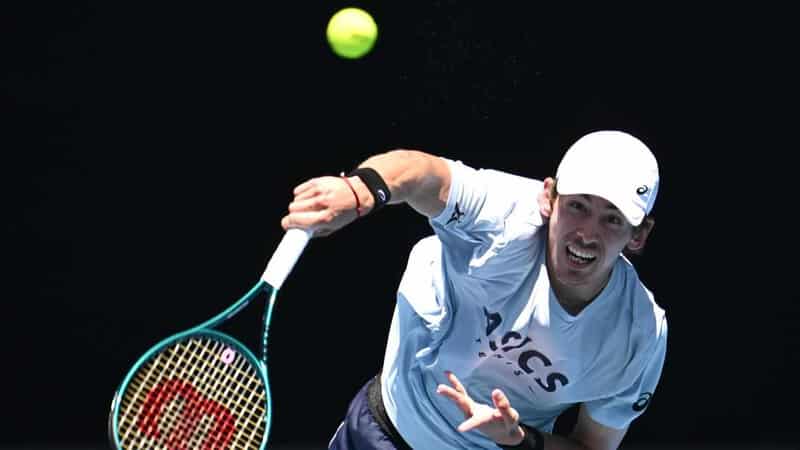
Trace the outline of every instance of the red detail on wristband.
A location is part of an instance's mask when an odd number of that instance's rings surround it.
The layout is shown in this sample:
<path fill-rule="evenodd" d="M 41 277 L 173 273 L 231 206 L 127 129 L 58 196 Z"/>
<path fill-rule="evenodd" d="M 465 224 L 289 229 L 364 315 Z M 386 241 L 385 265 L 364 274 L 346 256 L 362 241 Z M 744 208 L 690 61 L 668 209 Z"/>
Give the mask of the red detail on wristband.
<path fill-rule="evenodd" d="M 355 198 L 356 204 L 355 210 L 358 218 L 361 216 L 360 211 L 360 201 L 358 196 L 354 188 L 346 175 L 345 175 L 343 171 L 340 175 L 340 176 L 346 183 L 352 192 Z"/>

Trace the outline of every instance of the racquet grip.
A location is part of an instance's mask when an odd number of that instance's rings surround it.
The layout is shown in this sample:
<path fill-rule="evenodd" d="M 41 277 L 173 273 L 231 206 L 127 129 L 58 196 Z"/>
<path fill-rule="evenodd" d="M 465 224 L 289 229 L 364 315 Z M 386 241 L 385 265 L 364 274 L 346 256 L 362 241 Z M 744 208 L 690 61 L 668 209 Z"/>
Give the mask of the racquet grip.
<path fill-rule="evenodd" d="M 286 231 L 281 241 L 269 261 L 261 279 L 266 282 L 275 290 L 279 289 L 289 274 L 311 238 L 314 231 L 296 228 L 291 228 Z"/>

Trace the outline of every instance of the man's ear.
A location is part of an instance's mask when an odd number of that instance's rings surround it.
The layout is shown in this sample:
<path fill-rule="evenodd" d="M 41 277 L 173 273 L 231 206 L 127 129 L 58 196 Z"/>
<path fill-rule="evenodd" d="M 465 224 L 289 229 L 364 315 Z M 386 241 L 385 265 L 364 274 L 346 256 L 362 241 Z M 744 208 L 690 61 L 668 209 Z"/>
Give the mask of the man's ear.
<path fill-rule="evenodd" d="M 635 254 L 641 253 L 644 249 L 647 239 L 653 228 L 655 223 L 655 219 L 651 217 L 645 217 L 642 223 L 634 229 L 633 235 L 626 247 L 629 251 Z"/>
<path fill-rule="evenodd" d="M 549 219 L 552 214 L 552 210 L 554 198 L 552 194 L 554 191 L 553 187 L 555 184 L 555 180 L 551 177 L 547 177 L 544 181 L 543 191 L 539 193 L 537 200 L 538 201 L 540 212 L 543 218 Z"/>

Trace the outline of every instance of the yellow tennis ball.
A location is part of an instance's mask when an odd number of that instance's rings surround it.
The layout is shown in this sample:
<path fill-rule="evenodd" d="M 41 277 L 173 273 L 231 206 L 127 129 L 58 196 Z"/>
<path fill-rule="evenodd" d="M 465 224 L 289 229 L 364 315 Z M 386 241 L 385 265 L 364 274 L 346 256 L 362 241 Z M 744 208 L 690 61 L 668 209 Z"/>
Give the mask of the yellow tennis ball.
<path fill-rule="evenodd" d="M 344 58 L 353 59 L 360 58 L 368 53 L 373 47 L 377 38 L 378 31 L 376 23 L 370 14 L 360 8 L 349 7 L 340 10 L 330 18 L 326 31 L 327 39 L 334 53 Z"/>

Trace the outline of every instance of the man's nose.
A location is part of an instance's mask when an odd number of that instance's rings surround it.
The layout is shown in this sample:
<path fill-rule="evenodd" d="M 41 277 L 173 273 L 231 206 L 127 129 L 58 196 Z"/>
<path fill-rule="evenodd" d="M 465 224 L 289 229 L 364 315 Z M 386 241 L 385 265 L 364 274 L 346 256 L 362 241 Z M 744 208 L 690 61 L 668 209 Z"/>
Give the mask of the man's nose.
<path fill-rule="evenodd" d="M 597 243 L 599 240 L 599 235 L 597 227 L 592 223 L 585 223 L 577 230 L 577 234 L 580 239 L 582 244 L 586 246 L 590 246 Z"/>

